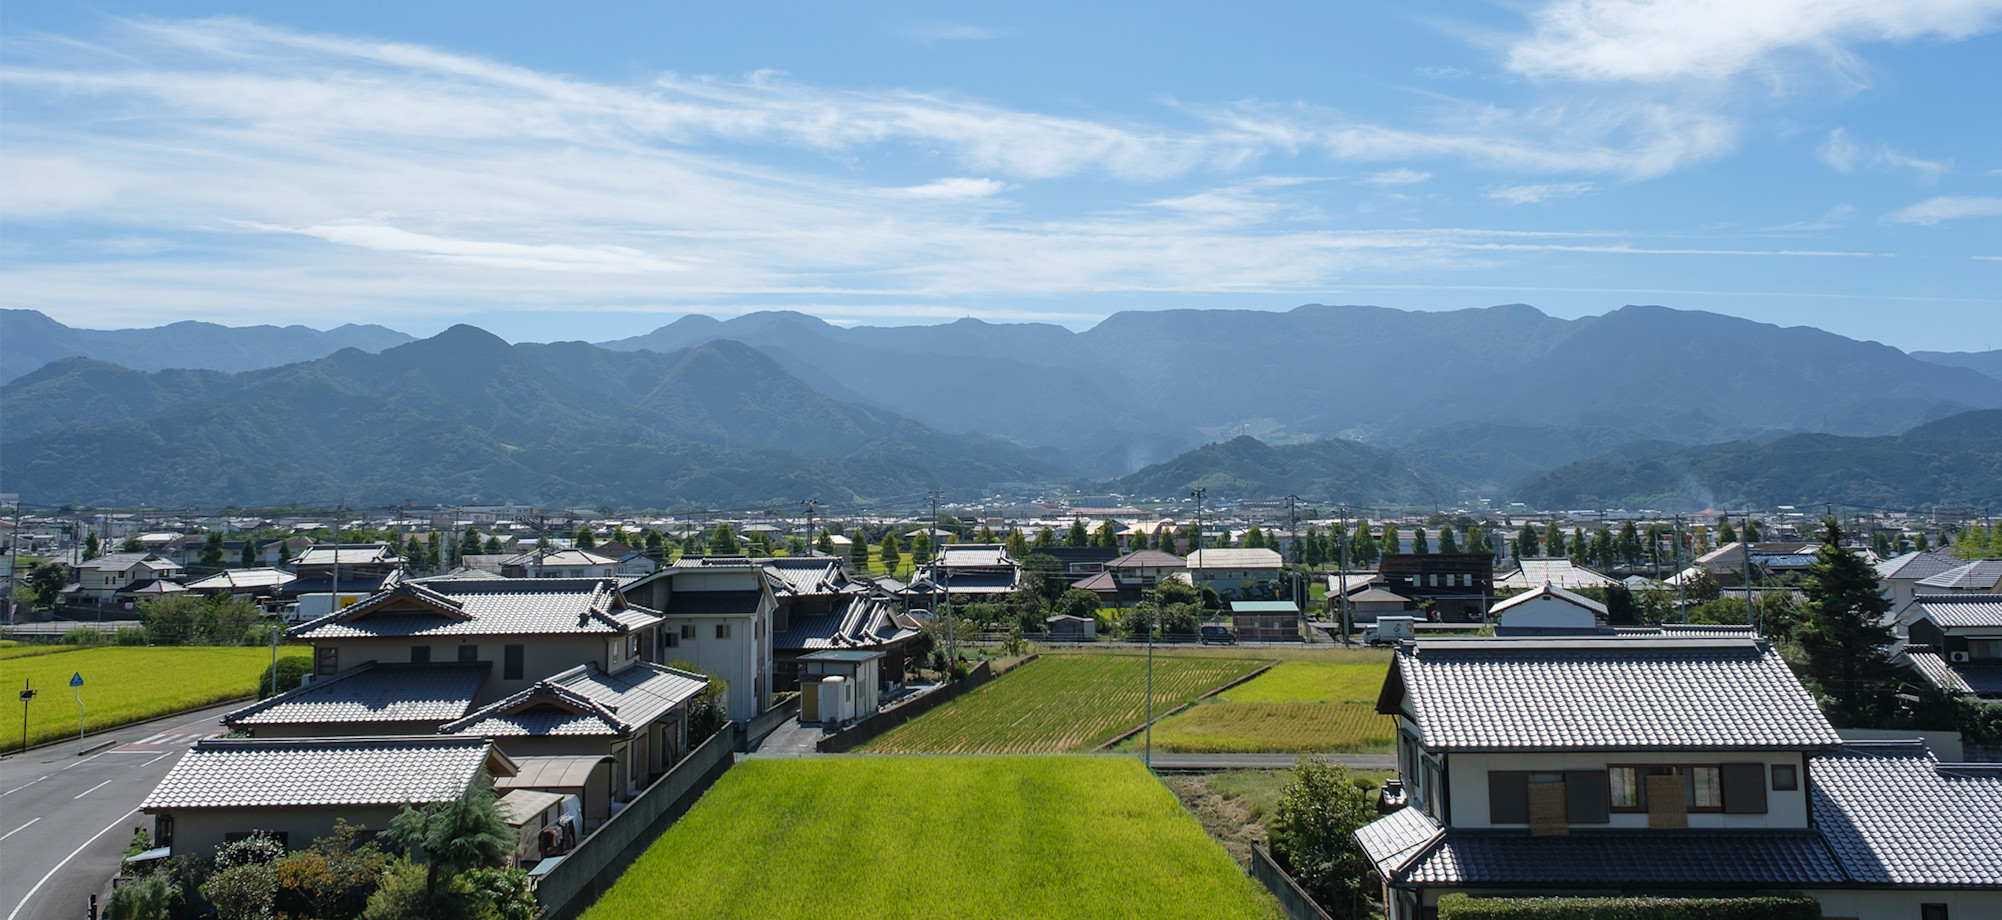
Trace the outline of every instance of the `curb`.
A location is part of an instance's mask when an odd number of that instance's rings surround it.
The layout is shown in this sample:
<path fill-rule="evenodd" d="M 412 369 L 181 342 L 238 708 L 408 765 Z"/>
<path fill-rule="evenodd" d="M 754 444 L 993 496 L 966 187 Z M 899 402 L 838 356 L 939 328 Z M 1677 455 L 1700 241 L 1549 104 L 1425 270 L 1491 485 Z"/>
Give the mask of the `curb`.
<path fill-rule="evenodd" d="M 255 696 L 245 696 L 210 702 L 194 707 L 141 720 L 100 729 L 95 733 L 87 733 L 86 737 L 101 736 L 106 733 L 182 717 L 190 713 L 198 712 L 208 709 L 255 700 Z M 0 753 L 0 760 L 9 759 L 71 742 L 66 738 L 41 743 L 30 747 Z M 101 748 L 93 747 L 86 749 L 85 753 Z M 108 745 L 116 740 L 103 742 Z"/>

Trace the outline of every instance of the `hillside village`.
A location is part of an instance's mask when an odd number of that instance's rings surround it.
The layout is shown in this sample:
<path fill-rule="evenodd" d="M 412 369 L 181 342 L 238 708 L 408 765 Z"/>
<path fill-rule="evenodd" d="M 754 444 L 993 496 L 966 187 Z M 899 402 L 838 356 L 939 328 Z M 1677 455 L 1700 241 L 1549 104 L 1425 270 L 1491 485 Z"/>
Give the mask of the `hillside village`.
<path fill-rule="evenodd" d="M 556 514 L 530 507 L 399 508 L 366 515 L 78 514 L 24 507 L 8 533 L 20 588 L 9 634 L 78 643 L 175 644 L 203 610 L 239 609 L 279 626 L 264 699 L 228 710 L 140 803 L 151 848 L 127 861 L 122 878 L 262 832 L 294 850 L 348 825 L 379 831 L 405 806 L 447 803 L 490 788 L 514 836 L 507 862 L 525 871 L 543 911 L 569 917 L 631 862 L 626 842 L 659 834 L 736 760 L 776 751 L 847 751 L 993 678 L 988 662 L 1022 649 L 1201 647 L 1394 650 L 1375 709 L 1395 723 L 1395 767 L 1374 803 L 1383 818 L 1354 830 L 1369 902 L 1389 918 L 1431 917 L 1447 894 L 1804 893 L 1828 916 L 1907 917 L 1920 902 L 1975 916 L 2002 903 L 2002 717 L 2002 539 L 1970 508 L 1817 522 L 1809 509 L 1689 516 L 1501 511 L 1395 516 L 1256 504 L 1144 511 L 1109 495 L 1074 506 L 946 507 L 935 517 L 815 519 L 752 515 L 720 520 Z M 1862 701 L 1783 656 L 1812 620 L 1829 524 L 1874 585 L 1883 671 Z M 311 650 L 278 671 L 277 643 Z"/>

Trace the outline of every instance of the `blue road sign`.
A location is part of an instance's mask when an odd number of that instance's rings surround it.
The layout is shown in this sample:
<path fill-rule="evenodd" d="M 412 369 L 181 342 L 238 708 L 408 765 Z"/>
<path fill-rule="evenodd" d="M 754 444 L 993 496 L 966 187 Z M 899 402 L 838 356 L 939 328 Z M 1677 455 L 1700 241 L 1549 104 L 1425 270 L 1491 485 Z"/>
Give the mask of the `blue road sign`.
<path fill-rule="evenodd" d="M 79 671 L 73 675 L 69 682 L 69 686 L 74 687 L 81 687 L 84 683 Z"/>

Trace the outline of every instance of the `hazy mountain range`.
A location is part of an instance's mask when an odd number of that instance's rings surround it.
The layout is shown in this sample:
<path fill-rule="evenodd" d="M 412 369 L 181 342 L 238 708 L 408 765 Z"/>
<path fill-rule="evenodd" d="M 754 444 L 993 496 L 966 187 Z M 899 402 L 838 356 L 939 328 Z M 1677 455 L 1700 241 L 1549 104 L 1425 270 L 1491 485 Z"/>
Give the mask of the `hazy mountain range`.
<path fill-rule="evenodd" d="M 2002 405 L 1992 353 L 1919 356 L 1805 327 L 1785 328 L 1700 312 L 1641 306 L 1569 321 L 1520 305 L 1433 313 L 1311 304 L 1291 311 L 1142 311 L 1117 314 L 1089 330 L 968 320 L 927 327 L 838 327 L 799 313 L 767 312 L 721 321 L 696 315 L 623 341 L 511 345 L 469 326 L 420 341 L 380 327 L 231 327 L 186 323 L 146 330 L 74 330 L 31 311 L 0 311 L 0 489 L 70 502 L 177 504 L 506 500 L 668 507 L 911 500 L 933 487 L 968 493 L 1004 481 L 1072 482 L 1167 497 L 1204 483 L 1214 495 L 1425 504 L 1517 494 L 1556 506 L 1710 503 L 1804 489 L 1852 488 L 1857 499 L 1818 494 L 1790 500 L 1907 503 L 1981 493 L 1985 436 L 1926 438 L 1901 433 L 1937 420 Z M 1730 470 L 1834 465 L 1852 438 L 1884 473 L 1763 478 Z M 1896 472 L 1942 451 L 1930 479 Z"/>

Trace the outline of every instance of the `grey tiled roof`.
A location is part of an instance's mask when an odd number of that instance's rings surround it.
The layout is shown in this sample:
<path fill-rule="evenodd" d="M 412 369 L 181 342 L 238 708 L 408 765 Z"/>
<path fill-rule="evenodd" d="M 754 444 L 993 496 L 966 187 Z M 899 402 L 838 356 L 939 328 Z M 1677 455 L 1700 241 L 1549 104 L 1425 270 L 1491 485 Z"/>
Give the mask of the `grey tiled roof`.
<path fill-rule="evenodd" d="M 399 584 L 345 609 L 294 628 L 292 637 L 311 640 L 372 637 L 553 634 L 622 634 L 656 623 L 660 618 L 650 611 L 626 603 L 614 580 L 606 578 L 552 579 L 470 578 Z"/>
<path fill-rule="evenodd" d="M 272 740 L 210 739 L 199 742 L 179 761 L 140 806 L 145 809 L 392 805 L 446 801 L 464 794 L 485 766 L 497 773 L 512 773 L 512 764 L 494 750 L 490 739 L 423 736 Z"/>
<path fill-rule="evenodd" d="M 774 634 L 773 649 L 825 649 L 879 646 L 915 636 L 918 631 L 902 626 L 896 621 L 890 604 L 883 599 L 856 595 L 845 600 L 833 616 L 792 616 L 787 630 Z"/>
<path fill-rule="evenodd" d="M 1106 563 L 1107 568 L 1183 568 L 1187 564 L 1183 558 L 1160 550 L 1137 550 L 1124 556 L 1121 556 Z"/>
<path fill-rule="evenodd" d="M 1404 865 L 1397 881 L 1427 884 L 1714 888 L 1779 887 L 1840 883 L 1845 877 L 1827 844 L 1815 830 L 1779 831 L 1639 830 L 1573 831 L 1568 836 L 1530 837 L 1526 830 L 1448 830 L 1438 842 Z"/>
<path fill-rule="evenodd" d="M 699 693 L 708 684 L 707 677 L 652 663 L 636 663 L 609 675 L 592 663 L 587 663 L 548 678 L 440 728 L 442 734 L 482 736 L 608 735 L 623 736 L 647 724 Z"/>
<path fill-rule="evenodd" d="M 1396 714 L 1407 695 L 1424 745 L 1431 750 L 1508 750 L 1811 749 L 1838 745 L 1839 737 L 1774 649 L 1757 639 L 1622 638 L 1490 639 L 1407 642 L 1400 645 L 1377 706 L 1381 713 Z"/>
<path fill-rule="evenodd" d="M 1605 617 L 1608 613 L 1607 607 L 1603 604 L 1554 584 L 1544 583 L 1535 585 L 1534 589 L 1499 602 L 1490 608 L 1490 615 L 1501 613 L 1539 598 L 1549 597 L 1567 602 L 1591 612 L 1597 617 Z"/>
<path fill-rule="evenodd" d="M 1916 586 L 1926 588 L 1982 592 L 1992 590 L 2002 578 L 2002 559 L 1988 559 L 1968 562 L 1964 560 L 1962 565 L 1919 580 Z"/>
<path fill-rule="evenodd" d="M 227 714 L 219 721 L 230 726 L 293 724 L 397 722 L 427 721 L 441 723 L 464 716 L 491 667 L 491 662 L 418 665 L 365 664 L 328 678 L 319 680 Z"/>
<path fill-rule="evenodd" d="M 1940 689 L 1949 693 L 1972 693 L 1972 687 L 1965 682 L 1946 659 L 1928 646 L 1907 647 L 1903 656 L 1920 675 Z"/>
<path fill-rule="evenodd" d="M 1836 753 L 1814 756 L 1808 768 L 1812 816 L 1851 878 L 1859 882 L 1908 886 L 2002 888 L 2002 764 L 1940 765 L 1921 742 L 1850 743 Z"/>
<path fill-rule="evenodd" d="M 2002 595 L 1972 594 L 1922 594 L 1914 597 L 1913 608 L 1940 628 L 2002 627 Z M 1905 619 L 1913 619 L 1909 613 Z"/>
<path fill-rule="evenodd" d="M 1408 806 L 1354 831 L 1355 838 L 1380 874 L 1387 878 L 1396 878 L 1402 868 L 1445 834 L 1445 829 L 1416 808 Z"/>
<path fill-rule="evenodd" d="M 839 559 L 828 556 L 774 558 L 763 561 L 768 575 L 774 582 L 774 589 L 797 595 L 831 594 L 841 591 L 848 581 Z"/>
<path fill-rule="evenodd" d="M 1876 567 L 1879 577 L 1885 579 L 1922 579 L 1965 564 L 1967 560 L 1955 556 L 1949 551 L 1936 550 L 1922 553 L 1914 552 L 1881 562 Z"/>

